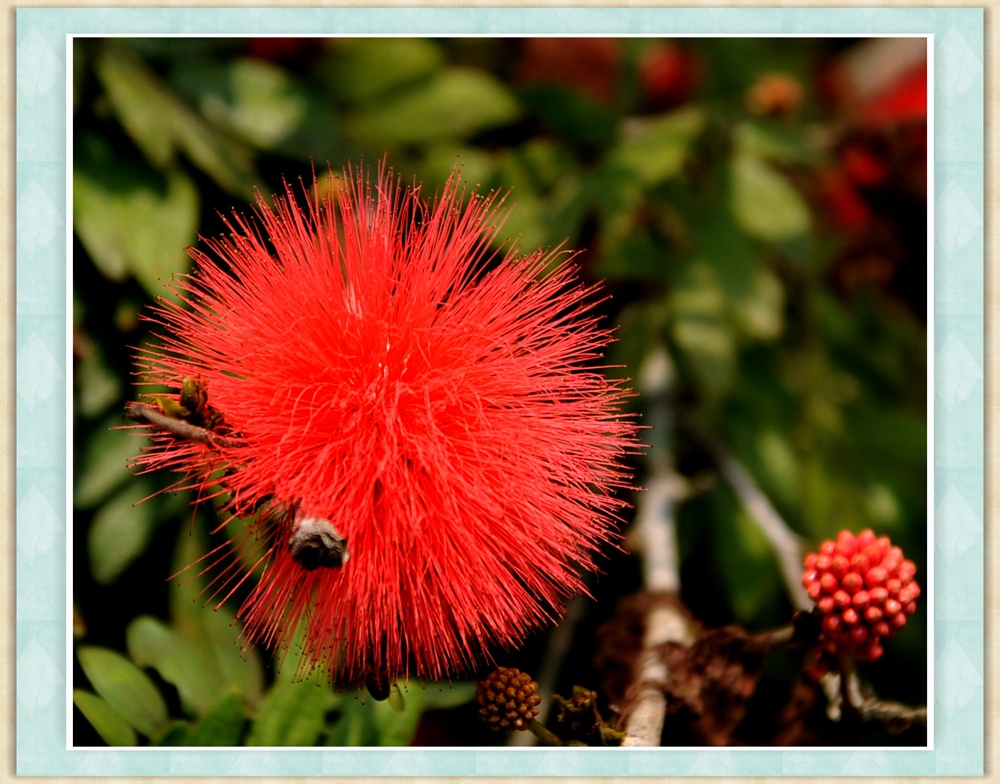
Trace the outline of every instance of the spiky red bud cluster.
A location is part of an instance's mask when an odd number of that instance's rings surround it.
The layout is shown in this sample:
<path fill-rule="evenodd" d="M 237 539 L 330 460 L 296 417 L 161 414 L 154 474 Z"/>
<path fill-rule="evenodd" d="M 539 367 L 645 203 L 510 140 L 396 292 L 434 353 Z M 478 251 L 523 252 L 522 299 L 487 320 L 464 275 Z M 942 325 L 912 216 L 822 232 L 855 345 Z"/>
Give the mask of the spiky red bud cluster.
<path fill-rule="evenodd" d="M 894 547 L 886 536 L 878 537 L 869 529 L 856 536 L 848 531 L 842 531 L 835 541 L 823 541 L 818 553 L 809 553 L 804 560 L 803 584 L 821 615 L 821 646 L 825 652 L 836 655 L 845 654 L 869 661 L 877 659 L 883 654 L 881 640 L 895 633 L 905 625 L 908 616 L 914 614 L 921 589 L 914 579 L 916 568 L 913 562 L 905 559 L 899 547 Z"/>

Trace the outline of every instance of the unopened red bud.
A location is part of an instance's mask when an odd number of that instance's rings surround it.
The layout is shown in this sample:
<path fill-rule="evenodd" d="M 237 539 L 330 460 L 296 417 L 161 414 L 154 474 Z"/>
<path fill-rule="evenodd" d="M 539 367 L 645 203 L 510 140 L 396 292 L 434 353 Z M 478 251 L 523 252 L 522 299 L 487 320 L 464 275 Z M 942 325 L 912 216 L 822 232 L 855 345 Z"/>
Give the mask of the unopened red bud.
<path fill-rule="evenodd" d="M 868 546 L 872 544 L 876 541 L 876 537 L 874 533 L 871 529 L 864 529 L 856 538 L 857 547 L 860 549 Z"/>
<path fill-rule="evenodd" d="M 850 562 L 848 558 L 842 554 L 838 554 L 832 558 L 830 569 L 830 572 L 835 575 L 838 579 L 842 579 L 847 573 L 850 566 Z"/>
<path fill-rule="evenodd" d="M 901 611 L 901 605 L 897 600 L 889 598 L 883 604 L 884 613 L 888 616 L 895 615 Z"/>
<path fill-rule="evenodd" d="M 907 620 L 906 616 L 901 612 L 900 612 L 888 617 L 889 623 L 895 630 L 901 629 L 906 624 Z"/>
<path fill-rule="evenodd" d="M 851 569 L 856 572 L 863 575 L 869 570 L 871 564 L 870 560 L 863 553 L 856 553 L 851 560 Z"/>
<path fill-rule="evenodd" d="M 832 558 L 827 555 L 820 555 L 816 561 L 815 567 L 818 572 L 827 572 L 831 566 Z"/>
<path fill-rule="evenodd" d="M 877 539 L 875 544 L 878 548 L 880 553 L 883 557 L 889 550 L 891 546 L 890 540 L 886 536 L 882 536 Z"/>
<path fill-rule="evenodd" d="M 852 598 L 852 606 L 859 611 L 864 611 L 868 606 L 870 602 L 870 598 L 868 592 L 862 590 L 854 594 Z"/>
<path fill-rule="evenodd" d="M 856 550 L 856 540 L 852 532 L 844 530 L 839 533 L 837 539 L 837 548 L 844 556 L 852 556 Z"/>
<path fill-rule="evenodd" d="M 824 596 L 817 601 L 817 607 L 822 614 L 826 615 L 834 611 L 835 607 L 835 599 L 831 596 Z"/>
<path fill-rule="evenodd" d="M 824 632 L 832 637 L 838 636 L 843 624 L 841 616 L 835 615 L 826 615 L 823 620 L 822 624 Z"/>
<path fill-rule="evenodd" d="M 916 597 L 913 591 L 913 584 L 911 583 L 903 586 L 895 598 L 903 604 L 911 603 Z"/>
<path fill-rule="evenodd" d="M 882 647 L 876 639 L 872 639 L 865 651 L 865 658 L 869 661 L 874 661 L 881 657 L 884 651 Z"/>
<path fill-rule="evenodd" d="M 820 553 L 826 556 L 831 557 L 836 554 L 836 546 L 834 542 L 830 541 L 827 541 L 822 543 L 820 547 Z"/>
<path fill-rule="evenodd" d="M 877 637 L 885 637 L 891 634 L 891 627 L 886 621 L 882 620 L 872 625 L 871 630 L 873 635 Z"/>
<path fill-rule="evenodd" d="M 859 622 L 860 618 L 857 612 L 852 608 L 848 608 L 841 614 L 844 624 L 851 626 L 855 625 Z"/>
<path fill-rule="evenodd" d="M 869 561 L 871 563 L 877 563 L 881 561 L 883 553 L 877 545 L 873 544 L 864 549 L 863 554 Z"/>
<path fill-rule="evenodd" d="M 904 583 L 912 580 L 916 573 L 916 566 L 912 561 L 904 560 L 900 565 L 898 571 L 898 576 Z"/>
<path fill-rule="evenodd" d="M 820 588 L 824 594 L 832 594 L 839 588 L 839 582 L 832 574 L 826 573 L 821 576 L 820 581 Z"/>
<path fill-rule="evenodd" d="M 861 644 L 867 641 L 869 634 L 868 629 L 864 626 L 856 626 L 850 630 L 850 637 L 853 642 L 857 644 Z"/>
<path fill-rule="evenodd" d="M 881 604 L 885 602 L 888 597 L 888 592 L 883 585 L 870 590 L 869 593 L 870 599 L 873 604 Z"/>
<path fill-rule="evenodd" d="M 806 570 L 802 576 L 802 582 L 804 587 L 808 587 L 812 582 L 816 581 L 818 575 L 815 570 Z"/>
<path fill-rule="evenodd" d="M 864 614 L 865 619 L 869 624 L 873 624 L 881 620 L 883 616 L 883 613 L 881 609 L 877 607 L 869 607 Z"/>
<path fill-rule="evenodd" d="M 895 578 L 889 578 L 886 582 L 886 589 L 891 597 L 897 597 L 902 586 L 901 581 Z"/>
<path fill-rule="evenodd" d="M 916 602 L 910 601 L 903 606 L 903 611 L 907 616 L 915 614 L 916 609 Z"/>
<path fill-rule="evenodd" d="M 852 600 L 850 594 L 843 590 L 838 590 L 832 596 L 835 606 L 839 609 L 843 609 L 850 606 Z"/>
<path fill-rule="evenodd" d="M 863 577 L 858 573 L 852 571 L 845 575 L 842 581 L 843 588 L 850 593 L 855 593 L 863 588 L 864 584 Z"/>
<path fill-rule="evenodd" d="M 878 567 L 873 567 L 866 572 L 865 579 L 866 586 L 871 589 L 881 586 L 885 583 L 887 576 L 885 569 Z"/>
<path fill-rule="evenodd" d="M 815 570 L 817 561 L 818 555 L 814 553 L 810 553 L 805 556 L 804 562 L 804 566 L 806 570 Z"/>
<path fill-rule="evenodd" d="M 820 586 L 818 581 L 815 581 L 806 586 L 807 593 L 812 600 L 815 601 L 819 600 L 819 599 L 822 594 Z"/>

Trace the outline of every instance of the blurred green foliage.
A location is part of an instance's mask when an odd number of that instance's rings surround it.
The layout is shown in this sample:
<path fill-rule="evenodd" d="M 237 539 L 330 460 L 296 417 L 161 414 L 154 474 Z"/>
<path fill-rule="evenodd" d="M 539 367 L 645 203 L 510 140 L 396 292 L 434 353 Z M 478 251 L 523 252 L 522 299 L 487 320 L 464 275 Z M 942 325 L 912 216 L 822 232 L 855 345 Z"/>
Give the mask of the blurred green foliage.
<path fill-rule="evenodd" d="M 77 738 L 115 745 L 369 745 L 410 743 L 426 710 L 469 705 L 472 684 L 407 689 L 404 708 L 294 681 L 295 662 L 266 663 L 267 650 L 242 649 L 232 600 L 217 609 L 198 566 L 163 582 L 209 550 L 202 531 L 216 526 L 211 509 L 192 510 L 190 495 L 161 476 L 130 477 L 127 464 L 142 442 L 116 429 L 130 391 L 132 349 L 150 338 L 139 314 L 176 274 L 190 270 L 185 247 L 224 230 L 219 215 L 319 168 L 383 160 L 434 191 L 458 164 L 467 183 L 510 191 L 513 211 L 502 232 L 526 249 L 567 243 L 586 277 L 607 280 L 606 320 L 621 327 L 611 358 L 620 374 L 636 379 L 651 352 L 665 347 L 676 366 L 676 405 L 715 434 L 746 467 L 793 529 L 809 543 L 868 526 L 893 538 L 926 575 L 926 257 L 909 220 L 923 221 L 921 195 L 893 190 L 893 181 L 870 197 L 868 231 L 845 230 L 821 195 L 821 173 L 838 170 L 838 145 L 853 132 L 849 120 L 819 99 L 812 75 L 853 44 L 832 39 L 694 39 L 681 43 L 627 38 L 610 41 L 486 39 L 75 39 L 73 104 L 75 553 L 74 589 L 77 636 Z M 787 622 L 790 610 L 769 546 L 724 482 L 718 480 L 680 509 L 684 601 L 706 624 L 737 622 L 755 630 Z M 868 673 L 881 695 L 918 703 L 926 700 L 926 612 L 920 611 Z M 639 584 L 637 559 L 613 555 L 591 611 L 591 626 L 612 613 L 615 599 Z M 756 114 L 746 103 L 747 90 L 772 71 L 790 74 L 803 91 L 796 105 Z M 702 449 L 681 431 L 674 444 L 679 468 L 692 477 L 714 470 Z M 857 281 L 858 258 L 875 267 L 888 256 L 905 263 Z M 597 680 L 584 655 L 563 677 Z M 864 242 L 869 233 L 890 237 L 874 250 Z M 536 667 L 541 642 L 521 654 Z M 910 199 L 911 213 L 883 209 Z"/>

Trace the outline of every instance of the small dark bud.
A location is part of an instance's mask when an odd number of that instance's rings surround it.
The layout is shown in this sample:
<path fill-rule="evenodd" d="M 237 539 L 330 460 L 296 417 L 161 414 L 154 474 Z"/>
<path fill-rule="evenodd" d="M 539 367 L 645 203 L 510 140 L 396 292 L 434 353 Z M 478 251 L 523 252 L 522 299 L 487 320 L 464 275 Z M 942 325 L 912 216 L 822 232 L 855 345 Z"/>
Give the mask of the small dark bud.
<path fill-rule="evenodd" d="M 387 700 L 391 692 L 391 684 L 384 674 L 378 674 L 370 671 L 366 676 L 365 683 L 366 689 L 375 701 L 383 701 Z"/>
<path fill-rule="evenodd" d="M 297 517 L 288 543 L 293 559 L 309 572 L 319 568 L 340 568 L 348 561 L 347 541 L 328 520 L 316 517 Z"/>

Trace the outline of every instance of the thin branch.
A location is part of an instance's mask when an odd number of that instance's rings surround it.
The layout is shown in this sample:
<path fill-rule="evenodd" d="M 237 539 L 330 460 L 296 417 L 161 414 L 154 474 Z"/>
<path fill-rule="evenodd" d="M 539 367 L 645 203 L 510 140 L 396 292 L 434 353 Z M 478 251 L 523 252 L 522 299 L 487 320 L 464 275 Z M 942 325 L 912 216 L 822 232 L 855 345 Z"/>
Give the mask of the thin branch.
<path fill-rule="evenodd" d="M 158 408 L 132 401 L 128 401 L 125 406 L 125 417 L 136 422 L 152 425 L 177 437 L 205 444 L 213 448 L 224 448 L 238 445 L 238 441 L 218 434 L 210 429 L 192 424 L 184 420 L 169 415 Z"/>
<path fill-rule="evenodd" d="M 814 613 L 799 610 L 794 613 L 791 623 L 771 630 L 751 635 L 750 640 L 754 647 L 765 652 L 777 648 L 788 648 L 800 646 L 814 647 L 818 641 L 821 630 L 820 622 Z"/>
<path fill-rule="evenodd" d="M 734 457 L 717 438 L 696 422 L 687 417 L 684 422 L 686 428 L 695 435 L 719 466 L 720 471 L 732 487 L 740 502 L 768 540 L 775 552 L 784 582 L 792 603 L 798 609 L 807 610 L 814 606 L 801 582 L 802 568 L 802 556 L 800 538 L 785 522 L 743 464 Z"/>
<path fill-rule="evenodd" d="M 884 725 L 888 731 L 895 733 L 901 732 L 913 726 L 927 727 L 927 706 L 909 706 L 899 702 L 880 700 L 872 694 L 865 694 L 865 689 L 856 672 L 852 669 L 844 674 L 844 693 L 847 701 L 860 719 L 865 722 L 874 721 Z"/>
<path fill-rule="evenodd" d="M 874 698 L 867 698 L 857 710 L 865 721 L 875 721 L 884 725 L 889 732 L 898 733 L 914 726 L 927 727 L 927 706 L 908 706 L 898 702 L 881 700 Z"/>
<path fill-rule="evenodd" d="M 647 591 L 664 599 L 653 604 L 647 614 L 643 642 L 631 689 L 634 700 L 626 716 L 623 746 L 660 746 L 667 707 L 666 690 L 669 674 L 658 647 L 667 642 L 689 643 L 692 638 L 690 626 L 678 603 L 669 599 L 679 593 L 680 583 L 676 538 L 675 509 L 682 485 L 674 470 L 671 451 L 674 422 L 671 396 L 673 371 L 667 351 L 660 349 L 647 358 L 640 385 L 649 404 L 648 411 L 653 436 L 648 458 L 650 469 L 646 490 L 639 501 L 636 515 L 635 532 L 641 547 L 644 581 Z"/>

